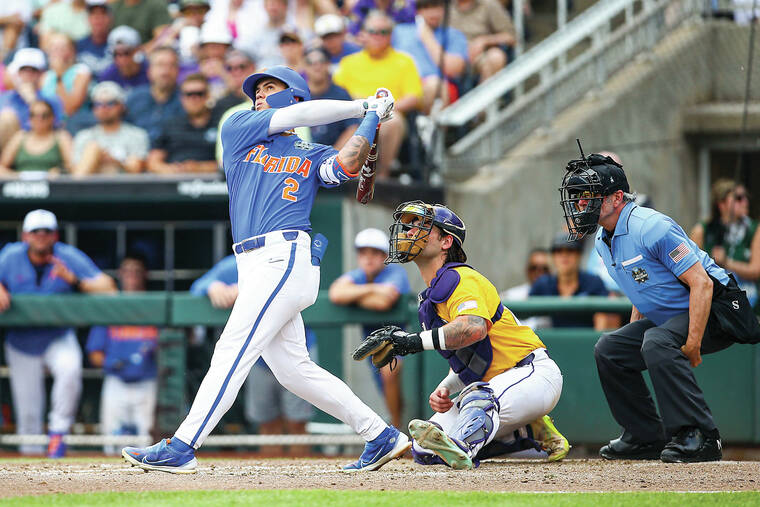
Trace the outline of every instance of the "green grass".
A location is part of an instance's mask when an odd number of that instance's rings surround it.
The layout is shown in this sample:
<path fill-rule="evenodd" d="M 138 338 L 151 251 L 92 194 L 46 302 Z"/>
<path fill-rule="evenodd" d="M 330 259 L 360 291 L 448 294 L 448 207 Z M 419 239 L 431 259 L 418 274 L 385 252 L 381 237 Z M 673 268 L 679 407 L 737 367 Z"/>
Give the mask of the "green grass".
<path fill-rule="evenodd" d="M 241 491 L 192 491 L 170 492 L 112 493 L 30 496 L 6 499 L 0 502 L 4 505 L 34 506 L 39 505 L 74 506 L 176 506 L 187 507 L 195 505 L 269 505 L 273 506 L 294 505 L 335 507 L 412 506 L 456 507 L 493 506 L 505 505 L 522 507 L 543 506 L 601 507 L 609 505 L 617 507 L 661 507 L 690 505 L 758 505 L 760 501 L 760 492 L 682 493 L 665 492 L 661 493 L 521 493 L 414 491 L 399 492 L 304 490 L 245 490 Z"/>

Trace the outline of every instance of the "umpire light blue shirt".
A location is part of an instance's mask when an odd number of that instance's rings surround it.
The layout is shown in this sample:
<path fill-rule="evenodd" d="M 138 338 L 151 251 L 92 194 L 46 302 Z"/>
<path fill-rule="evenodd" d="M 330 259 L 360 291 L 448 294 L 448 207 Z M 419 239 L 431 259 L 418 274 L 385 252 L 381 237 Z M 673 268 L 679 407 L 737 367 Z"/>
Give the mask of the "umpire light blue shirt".
<path fill-rule="evenodd" d="M 693 242 L 679 225 L 669 217 L 652 209 L 640 207 L 629 202 L 621 212 L 612 238 L 601 226 L 596 235 L 595 246 L 609 273 L 623 292 L 640 312 L 659 326 L 671 318 L 689 310 L 689 291 L 678 277 L 699 261 L 707 273 L 725 285 L 729 279 L 726 271 L 714 263 L 712 259 Z M 610 246 L 605 243 L 604 237 L 609 238 Z"/>
<path fill-rule="evenodd" d="M 0 252 L 0 282 L 12 294 L 48 294 L 69 293 L 73 291 L 72 287 L 62 279 L 51 274 L 53 263 L 39 267 L 39 273 L 28 257 L 28 244 L 21 242 L 7 244 Z M 39 355 L 45 351 L 50 343 L 70 330 L 69 328 L 33 327 L 19 327 L 6 330 L 6 341 L 18 350 L 28 354 Z M 73 246 L 58 242 L 53 247 L 53 255 L 61 260 L 80 280 L 93 278 L 102 273 L 88 256 Z"/>

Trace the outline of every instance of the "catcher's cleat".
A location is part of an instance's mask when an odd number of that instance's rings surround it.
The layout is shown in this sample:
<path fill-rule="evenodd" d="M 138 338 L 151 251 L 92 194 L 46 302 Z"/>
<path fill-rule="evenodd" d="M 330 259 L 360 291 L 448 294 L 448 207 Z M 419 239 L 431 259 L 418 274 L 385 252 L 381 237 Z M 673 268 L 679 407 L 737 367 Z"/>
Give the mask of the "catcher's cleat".
<path fill-rule="evenodd" d="M 566 457 L 571 447 L 568 441 L 557 429 L 554 424 L 552 419 L 546 415 L 530 424 L 534 438 L 548 454 L 548 462 L 558 461 Z"/>
<path fill-rule="evenodd" d="M 362 470 L 366 470 L 370 471 L 377 470 L 390 460 L 400 458 L 409 450 L 412 445 L 407 436 L 403 434 L 393 426 L 389 426 L 376 438 L 366 443 L 364 450 L 358 461 L 344 467 L 343 471 L 350 472 L 354 472 Z"/>
<path fill-rule="evenodd" d="M 452 468 L 458 470 L 473 469 L 473 461 L 463 447 L 445 433 L 433 422 L 414 419 L 409 424 L 409 429 L 410 433 L 416 442 L 422 447 L 433 452 L 441 458 Z"/>
<path fill-rule="evenodd" d="M 147 471 L 161 471 L 179 474 L 191 474 L 196 472 L 197 461 L 194 455 L 194 449 L 180 440 L 175 439 L 165 439 L 154 445 L 146 448 L 126 447 L 122 450 L 122 455 L 125 460 L 132 465 Z"/>

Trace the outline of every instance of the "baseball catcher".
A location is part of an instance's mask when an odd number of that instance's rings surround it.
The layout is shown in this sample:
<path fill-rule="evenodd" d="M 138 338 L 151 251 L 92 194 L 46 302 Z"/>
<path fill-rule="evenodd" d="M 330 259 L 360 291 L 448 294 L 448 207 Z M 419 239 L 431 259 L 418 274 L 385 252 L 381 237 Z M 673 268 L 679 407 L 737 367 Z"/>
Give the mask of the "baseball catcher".
<path fill-rule="evenodd" d="M 414 441 L 412 450 L 415 462 L 425 465 L 446 464 L 455 469 L 470 469 L 480 460 L 504 454 L 531 452 L 555 461 L 565 458 L 569 450 L 568 440 L 557 431 L 548 415 L 559 399 L 562 387 L 562 376 L 558 367 L 548 355 L 545 346 L 529 327 L 525 326 L 501 303 L 496 288 L 482 275 L 467 264 L 463 245 L 466 229 L 462 220 L 448 207 L 413 201 L 402 204 L 394 211 L 388 262 L 415 262 L 428 287 L 420 294 L 419 318 L 423 332 L 408 333 L 395 326 L 387 326 L 373 332 L 352 355 L 356 361 L 371 356 L 374 365 L 380 367 L 392 361 L 395 357 L 435 349 L 449 362 L 450 372 L 430 395 L 429 402 L 435 413 L 429 420 L 412 420 L 408 427 Z"/>

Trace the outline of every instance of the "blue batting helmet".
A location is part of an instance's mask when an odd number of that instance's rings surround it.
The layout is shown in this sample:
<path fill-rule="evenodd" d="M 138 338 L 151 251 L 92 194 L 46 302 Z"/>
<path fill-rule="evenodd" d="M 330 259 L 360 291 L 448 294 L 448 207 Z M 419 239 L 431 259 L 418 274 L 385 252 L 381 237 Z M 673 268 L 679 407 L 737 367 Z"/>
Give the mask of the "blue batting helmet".
<path fill-rule="evenodd" d="M 389 256 L 385 263 L 396 262 L 409 262 L 418 256 L 425 247 L 433 226 L 439 227 L 444 233 L 452 236 L 461 254 L 462 262 L 466 261 L 466 256 L 462 248 L 465 238 L 466 228 L 464 222 L 450 209 L 440 204 L 431 205 L 418 200 L 406 202 L 399 205 L 393 215 L 394 221 L 390 228 L 390 247 Z"/>
<path fill-rule="evenodd" d="M 296 103 L 298 98 L 304 101 L 310 100 L 310 92 L 307 83 L 299 73 L 283 65 L 280 65 L 265 69 L 250 76 L 245 80 L 242 87 L 245 94 L 248 95 L 255 104 L 256 98 L 256 86 L 259 81 L 268 77 L 277 79 L 283 82 L 287 87 L 285 90 L 269 95 L 266 100 L 270 107 L 275 108 L 285 107 Z"/>

